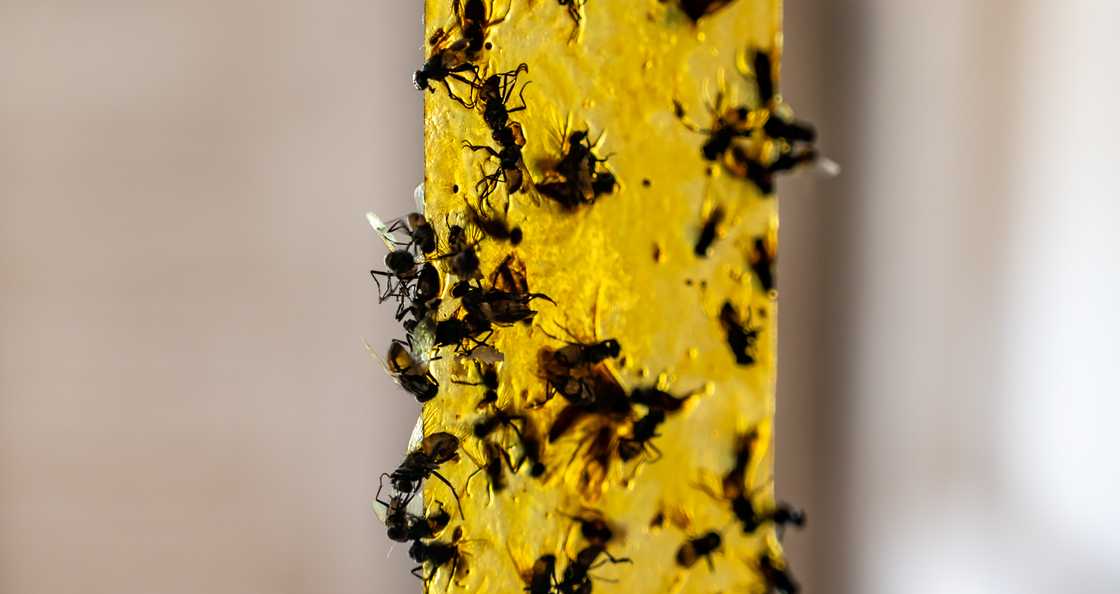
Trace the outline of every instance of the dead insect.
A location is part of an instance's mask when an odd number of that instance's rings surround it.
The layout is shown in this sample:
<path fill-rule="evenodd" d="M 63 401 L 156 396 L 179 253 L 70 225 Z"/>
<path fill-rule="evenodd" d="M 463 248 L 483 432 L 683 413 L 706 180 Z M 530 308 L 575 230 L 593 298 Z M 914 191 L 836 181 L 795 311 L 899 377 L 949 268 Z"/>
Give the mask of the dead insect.
<path fill-rule="evenodd" d="M 414 72 L 413 81 L 417 90 L 435 92 L 434 82 L 438 82 L 444 86 L 450 98 L 469 109 L 474 106 L 454 92 L 448 79 L 461 82 L 473 88 L 473 78 L 477 76 L 478 66 L 472 63 L 468 54 L 469 42 L 463 38 L 449 45 L 445 44 L 448 38 L 445 33 L 434 40 L 432 52 L 421 68 Z M 466 77 L 464 73 L 472 73 L 471 78 Z"/>
<path fill-rule="evenodd" d="M 707 559 L 710 569 L 714 571 L 714 564 L 712 558 L 712 554 L 719 549 L 722 543 L 722 537 L 718 532 L 712 531 L 699 537 L 687 540 L 678 550 L 676 554 L 676 563 L 682 567 L 689 568 L 702 558 Z"/>
<path fill-rule="evenodd" d="M 412 569 L 411 573 L 424 581 L 425 585 L 432 579 L 439 568 L 450 564 L 450 574 L 449 583 L 456 575 L 458 571 L 462 554 L 459 549 L 459 545 L 462 538 L 462 527 L 457 527 L 450 542 L 432 542 L 426 543 L 420 540 L 414 541 L 409 550 L 409 557 L 420 565 Z M 422 574 L 426 564 L 432 567 L 426 576 Z"/>
<path fill-rule="evenodd" d="M 522 422 L 522 430 L 519 434 L 519 437 L 522 449 L 522 458 L 517 462 L 515 473 L 525 462 L 529 462 L 529 473 L 531 477 L 537 478 L 543 475 L 546 470 L 546 468 L 542 461 L 542 443 L 536 427 L 533 423 L 531 419 L 527 417 Z"/>
<path fill-rule="evenodd" d="M 815 150 L 807 149 L 794 152 L 788 148 L 782 148 L 782 153 L 769 164 L 764 163 L 749 154 L 743 147 L 737 145 L 732 148 L 729 159 L 725 161 L 726 168 L 732 175 L 749 180 L 757 187 L 762 195 L 769 196 L 775 192 L 775 174 L 791 170 L 801 165 L 814 162 L 818 156 Z"/>
<path fill-rule="evenodd" d="M 491 75 L 477 86 L 477 100 L 482 102 L 483 117 L 494 136 L 494 140 L 498 140 L 497 133 L 509 126 L 509 115 L 527 109 L 523 94 L 528 82 L 522 85 L 518 93 L 520 105 L 510 108 L 508 104 L 517 87 L 517 79 L 520 73 L 529 71 L 527 64 L 521 63 L 516 69 Z"/>
<path fill-rule="evenodd" d="M 756 347 L 760 332 L 759 328 L 750 326 L 750 317 L 744 322 L 740 317 L 733 304 L 728 300 L 721 308 L 719 319 L 726 335 L 727 342 L 735 358 L 737 364 L 744 366 L 753 365 L 756 361 Z"/>
<path fill-rule="evenodd" d="M 591 544 L 578 552 L 575 559 L 570 561 L 565 569 L 563 576 L 557 585 L 557 592 L 564 594 L 590 594 L 592 585 L 589 572 L 605 563 L 618 564 L 633 562 L 628 558 L 615 558 L 606 550 L 605 546 L 598 544 Z M 603 556 L 607 558 L 601 563 L 596 562 Z"/>
<path fill-rule="evenodd" d="M 512 293 L 496 289 L 485 289 L 463 281 L 452 288 L 452 296 L 459 298 L 463 307 L 468 313 L 495 325 L 506 326 L 521 322 L 528 322 L 534 318 L 537 312 L 529 307 L 533 300 L 542 299 L 555 304 L 547 295 L 536 293 Z"/>
<path fill-rule="evenodd" d="M 568 369 L 591 366 L 609 359 L 617 358 L 622 351 L 619 342 L 614 339 L 609 339 L 588 343 L 581 342 L 577 340 L 568 341 L 545 333 L 553 339 L 565 341 L 567 345 L 552 352 L 556 363 Z M 572 336 L 570 332 L 565 332 Z"/>
<path fill-rule="evenodd" d="M 736 436 L 734 451 L 735 460 L 732 468 L 724 477 L 721 485 L 724 497 L 730 499 L 745 493 L 746 476 L 748 468 L 753 457 L 754 448 L 759 437 L 756 429 Z"/>
<path fill-rule="evenodd" d="M 717 95 L 714 107 L 710 108 L 714 116 L 714 120 L 710 128 L 704 128 L 698 127 L 688 119 L 683 106 L 678 101 L 674 101 L 675 115 L 688 130 L 706 135 L 708 138 L 701 147 L 701 153 L 706 161 L 718 161 L 727 153 L 736 139 L 749 137 L 753 135 L 753 130 L 750 126 L 750 111 L 746 106 L 724 107 L 724 96 L 722 92 Z"/>
<path fill-rule="evenodd" d="M 596 510 L 584 510 L 582 513 L 574 515 L 563 514 L 573 520 L 579 525 L 581 536 L 590 544 L 595 545 L 606 546 L 614 537 L 614 532 L 610 525 L 600 512 Z"/>
<path fill-rule="evenodd" d="M 476 190 L 482 201 L 486 201 L 501 183 L 505 184 L 508 195 L 512 195 L 522 190 L 526 173 L 521 149 L 525 144 L 525 138 L 519 123 L 512 121 L 509 125 L 493 132 L 493 137 L 500 150 L 484 145 L 476 145 L 464 140 L 464 147 L 476 152 L 483 151 L 498 161 L 498 166 L 494 171 L 483 176 L 476 184 Z"/>
<path fill-rule="evenodd" d="M 523 415 L 512 414 L 502 409 L 495 407 L 494 412 L 485 415 L 476 421 L 473 426 L 473 433 L 476 438 L 483 439 L 489 437 L 499 426 L 503 426 L 513 430 L 519 438 L 521 433 L 514 421 L 524 421 Z"/>
<path fill-rule="evenodd" d="M 493 288 L 516 294 L 526 294 L 530 292 L 527 280 L 526 266 L 520 258 L 512 253 L 507 255 L 492 273 L 489 279 L 490 283 Z"/>
<path fill-rule="evenodd" d="M 523 238 L 522 228 L 518 226 L 511 226 L 505 217 L 495 214 L 483 214 L 481 204 L 479 209 L 474 208 L 468 201 L 466 205 L 468 222 L 476 227 L 489 237 L 497 241 L 508 241 L 511 245 L 516 246 L 520 244 Z"/>
<path fill-rule="evenodd" d="M 582 13 L 583 7 L 587 2 L 587 0 L 558 0 L 558 4 L 567 8 L 567 12 L 574 23 L 577 30 L 572 33 L 573 39 L 578 33 L 578 29 L 581 25 L 583 16 Z"/>
<path fill-rule="evenodd" d="M 581 206 L 593 204 L 600 196 L 613 192 L 617 184 L 615 176 L 610 172 L 599 167 L 607 159 L 595 156 L 589 137 L 589 131 L 575 131 L 568 137 L 566 151 L 542 184 L 537 185 L 538 192 L 551 199 L 567 210 L 573 210 Z"/>
<path fill-rule="evenodd" d="M 725 211 L 722 207 L 718 206 L 714 208 L 705 221 L 694 249 L 695 255 L 699 257 L 706 257 L 710 248 L 716 239 L 719 231 L 719 227 L 722 223 L 725 215 Z"/>
<path fill-rule="evenodd" d="M 785 502 L 779 502 L 774 509 L 765 512 L 761 515 L 775 525 L 778 531 L 779 539 L 782 535 L 786 526 L 792 526 L 800 529 L 805 526 L 807 519 L 805 512 L 801 508 L 796 508 Z"/>
<path fill-rule="evenodd" d="M 410 498 L 420 491 L 422 481 L 431 476 L 436 477 L 450 489 L 456 500 L 461 518 L 463 514 L 460 500 L 456 490 L 451 484 L 438 470 L 441 465 L 458 459 L 459 439 L 450 433 L 438 432 L 424 437 L 417 448 L 409 452 L 395 471 L 381 477 L 388 476 L 393 487 L 399 494 L 409 494 Z"/>
<path fill-rule="evenodd" d="M 404 389 L 415 397 L 419 403 L 424 403 L 430 401 L 438 395 L 439 383 L 425 365 L 416 360 L 407 343 L 395 339 L 390 346 L 386 362 L 386 368 L 390 374 Z"/>
<path fill-rule="evenodd" d="M 442 530 L 450 522 L 450 516 L 441 506 L 439 511 L 429 516 L 423 515 L 421 498 L 398 494 L 391 496 L 388 502 L 380 499 L 381 488 L 379 487 L 375 502 L 383 507 L 374 509 L 379 517 L 386 524 L 388 538 L 396 542 L 405 542 L 432 538 Z"/>
<path fill-rule="evenodd" d="M 549 431 L 548 439 L 550 443 L 556 441 L 580 421 L 586 418 L 597 418 L 605 421 L 614 426 L 626 420 L 631 415 L 631 406 L 624 390 L 612 373 L 607 369 L 597 366 L 585 372 L 563 376 L 548 376 L 546 386 L 546 402 L 557 392 L 570 403 L 555 417 Z"/>
<path fill-rule="evenodd" d="M 416 259 L 408 249 L 403 248 L 391 251 L 386 255 L 384 261 L 389 271 L 371 270 L 370 274 L 378 288 L 379 301 L 383 302 L 392 297 L 400 297 L 405 295 L 405 285 L 416 276 L 417 264 Z M 386 285 L 383 289 L 378 278 L 386 279 Z"/>
<path fill-rule="evenodd" d="M 462 318 L 451 318 L 435 322 L 433 346 L 438 347 L 454 347 L 455 352 L 469 356 L 475 349 L 488 345 L 487 341 L 493 334 L 493 328 L 490 322 L 480 317 L 468 315 Z"/>
<path fill-rule="evenodd" d="M 368 212 L 366 216 L 369 223 L 378 233 L 387 247 L 391 250 L 398 247 L 402 247 L 406 249 L 419 248 L 421 253 L 428 254 L 435 250 L 437 242 L 437 236 L 434 228 L 421 213 L 414 212 L 394 221 L 390 224 L 383 222 L 374 212 Z M 403 243 L 394 235 L 399 231 L 403 231 L 409 236 L 409 241 Z"/>
<path fill-rule="evenodd" d="M 551 594 L 557 584 L 555 573 L 557 559 L 555 555 L 549 554 L 545 554 L 540 557 L 534 562 L 526 581 L 527 585 L 525 591 L 531 594 Z"/>
<path fill-rule="evenodd" d="M 774 76 L 772 59 L 769 53 L 758 49 L 752 50 L 752 66 L 757 88 L 758 98 L 763 107 L 769 105 L 775 97 L 776 93 L 776 82 Z"/>
<path fill-rule="evenodd" d="M 458 18 L 458 25 L 467 44 L 467 55 L 473 61 L 477 60 L 483 49 L 486 49 L 486 38 L 490 27 L 503 23 L 507 16 L 492 19 L 490 15 L 491 4 L 485 0 L 453 0 L 453 10 Z"/>
<path fill-rule="evenodd" d="M 471 386 L 481 386 L 485 388 L 483 397 L 476 406 L 480 409 L 486 406 L 496 404 L 498 398 L 499 378 L 497 368 L 494 364 L 478 364 L 480 381 L 478 382 L 466 382 L 453 380 L 453 383 Z"/>
<path fill-rule="evenodd" d="M 442 285 L 442 279 L 436 267 L 431 262 L 426 262 L 419 267 L 415 275 L 401 286 L 396 314 L 396 319 L 400 321 L 411 315 L 412 319 L 405 323 L 405 327 L 408 332 L 413 332 L 416 322 L 424 318 L 428 313 L 437 311 L 440 302 L 439 297 Z"/>
<path fill-rule="evenodd" d="M 632 390 L 629 396 L 631 402 L 645 406 L 653 410 L 658 410 L 667 413 L 678 412 L 691 396 L 677 397 L 669 393 L 654 386 L 655 387 L 642 387 Z"/>
<path fill-rule="evenodd" d="M 784 563 L 780 566 L 776 565 L 774 561 L 770 556 L 763 554 L 758 560 L 758 568 L 761 575 L 765 581 L 768 587 L 767 592 L 775 594 L 797 594 L 799 591 L 799 586 L 793 579 Z"/>
<path fill-rule="evenodd" d="M 694 23 L 698 22 L 701 18 L 710 15 L 732 3 L 735 0 L 678 0 L 682 10 Z"/>
<path fill-rule="evenodd" d="M 448 225 L 448 251 L 432 259 L 439 260 L 448 260 L 448 269 L 456 276 L 461 279 L 470 279 L 478 275 L 480 261 L 475 248 L 479 242 L 477 239 L 473 241 L 468 237 L 466 229 L 460 225 Z"/>
<path fill-rule="evenodd" d="M 584 414 L 601 414 L 616 413 L 623 416 L 630 412 L 630 403 L 624 390 L 610 371 L 597 364 L 603 360 L 596 357 L 590 357 L 584 362 L 568 359 L 562 351 L 555 351 L 543 347 L 538 356 L 538 364 L 546 383 L 546 402 L 558 394 L 578 409 L 573 413 L 577 418 Z M 555 422 L 550 433 L 550 441 L 554 440 L 564 418 L 564 411 Z"/>
<path fill-rule="evenodd" d="M 619 457 L 624 461 L 628 461 L 647 451 L 652 451 L 656 456 L 651 462 L 661 458 L 661 451 L 652 444 L 652 439 L 658 436 L 657 429 L 667 419 L 664 411 L 654 409 L 633 423 L 631 435 L 620 439 L 618 447 Z"/>
<path fill-rule="evenodd" d="M 468 486 L 471 479 L 479 472 L 484 471 L 489 480 L 492 491 L 496 493 L 502 492 L 506 487 L 506 482 L 503 469 L 503 463 L 513 472 L 513 465 L 508 452 L 492 441 L 482 441 L 483 460 L 477 469 L 468 476 L 466 482 Z"/>
<path fill-rule="evenodd" d="M 754 240 L 753 247 L 749 260 L 750 266 L 758 280 L 763 290 L 768 293 L 775 289 L 775 280 L 776 256 L 771 249 L 768 241 L 763 237 L 759 237 Z"/>

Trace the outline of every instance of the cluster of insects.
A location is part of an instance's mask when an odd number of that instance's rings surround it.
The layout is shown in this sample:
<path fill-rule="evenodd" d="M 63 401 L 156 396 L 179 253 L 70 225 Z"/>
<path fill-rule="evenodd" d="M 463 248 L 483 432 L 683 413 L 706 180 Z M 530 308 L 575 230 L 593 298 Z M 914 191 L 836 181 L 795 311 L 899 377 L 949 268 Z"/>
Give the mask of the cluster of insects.
<path fill-rule="evenodd" d="M 465 565 L 471 543 L 464 531 L 463 501 L 476 477 L 484 480 L 491 499 L 517 486 L 517 474 L 543 483 L 574 469 L 584 492 L 593 492 L 612 468 L 636 469 L 663 458 L 657 441 L 664 429 L 685 415 L 700 392 L 676 393 L 664 381 L 627 387 L 616 368 L 622 367 L 623 346 L 616 338 L 582 337 L 559 325 L 547 331 L 537 318 L 539 308 L 558 305 L 547 295 L 530 289 L 526 267 L 516 250 L 525 239 L 522 227 L 510 223 L 509 210 L 513 195 L 531 191 L 567 212 L 591 207 L 620 186 L 587 129 L 566 131 L 557 158 L 544 163 L 540 181 L 533 181 L 522 152 L 527 138 L 515 115 L 526 110 L 527 63 L 502 72 L 489 69 L 490 31 L 509 17 L 509 8 L 499 17 L 491 0 L 452 0 L 453 22 L 431 35 L 427 60 L 413 75 L 417 89 L 434 93 L 441 88 L 451 100 L 480 116 L 490 134 L 489 143 L 462 142 L 465 149 L 483 153 L 496 164 L 474 184 L 475 202 L 464 196 L 463 210 L 434 221 L 420 211 L 387 222 L 372 214 L 368 218 L 388 249 L 383 269 L 370 271 L 381 301 L 393 304 L 406 335 L 390 343 L 384 366 L 402 388 L 423 405 L 446 393 L 430 369 L 436 360 L 448 362 L 458 394 L 472 393 L 473 412 L 456 427 L 425 433 L 419 423 L 400 466 L 382 475 L 374 505 L 392 541 L 411 544 L 407 553 L 417 565 L 411 572 L 428 584 L 442 567 L 448 571 L 450 587 Z M 755 184 L 763 194 L 773 193 L 773 175 L 813 160 L 813 128 L 784 116 L 775 87 L 769 53 L 752 54 L 758 105 L 730 107 L 717 99 L 711 127 L 693 125 L 678 102 L 675 115 L 690 129 L 705 134 L 700 156 Z M 591 594 L 599 567 L 632 565 L 632 559 L 616 554 L 624 544 L 620 526 L 595 509 L 582 508 L 576 513 L 556 512 L 571 519 L 580 544 L 540 555 L 520 575 L 529 594 Z M 802 527 L 806 516 L 790 505 L 759 505 L 747 477 L 759 434 L 750 432 L 736 437 L 718 488 L 695 486 L 725 507 L 728 517 L 749 535 L 768 525 L 781 537 L 787 526 Z M 515 391 L 502 381 L 503 354 L 495 345 L 495 336 L 514 325 L 527 325 L 550 339 L 535 358 L 540 397 L 533 401 L 507 396 Z M 755 364 L 760 329 L 728 300 L 718 312 L 718 322 L 737 364 Z M 683 535 L 672 561 L 684 572 L 704 560 L 711 568 L 727 539 L 721 529 Z M 763 554 L 751 562 L 772 593 L 793 593 L 798 590 L 783 560 Z M 748 260 L 752 271 L 765 291 L 774 290 L 773 249 L 759 238 Z M 719 236 L 728 212 L 718 205 L 706 215 L 693 251 L 705 258 Z M 735 0 L 672 0 L 693 23 L 717 13 Z M 437 480 L 449 489 L 451 498 L 424 508 L 423 484 Z M 587 0 L 556 0 L 580 29 Z M 465 460 L 475 465 L 462 484 L 453 484 L 445 467 Z M 503 250 L 506 256 L 489 270 L 480 255 L 480 250 Z M 506 191 L 504 206 L 493 204 L 499 187 Z M 538 412 L 551 402 L 552 415 Z"/>
<path fill-rule="evenodd" d="M 774 179 L 776 175 L 816 161 L 818 156 L 812 145 L 816 138 L 816 132 L 811 125 L 786 116 L 781 97 L 778 93 L 771 53 L 755 49 L 750 51 L 751 74 L 757 97 L 753 105 L 728 105 L 725 94 L 721 91 L 711 109 L 712 122 L 707 128 L 693 123 L 680 102 L 674 102 L 675 114 L 688 129 L 706 136 L 699 152 L 706 161 L 720 164 L 730 175 L 752 182 L 763 196 L 773 195 L 775 188 Z"/>

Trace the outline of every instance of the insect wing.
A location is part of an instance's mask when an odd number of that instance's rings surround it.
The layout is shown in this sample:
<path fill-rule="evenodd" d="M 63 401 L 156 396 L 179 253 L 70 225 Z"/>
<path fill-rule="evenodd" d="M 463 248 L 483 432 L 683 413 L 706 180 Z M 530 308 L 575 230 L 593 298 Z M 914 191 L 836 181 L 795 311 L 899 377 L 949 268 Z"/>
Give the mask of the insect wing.
<path fill-rule="evenodd" d="M 374 212 L 366 212 L 366 218 L 370 225 L 379 235 L 389 251 L 393 251 L 397 249 L 400 244 L 389 230 L 389 226 L 383 221 Z"/>

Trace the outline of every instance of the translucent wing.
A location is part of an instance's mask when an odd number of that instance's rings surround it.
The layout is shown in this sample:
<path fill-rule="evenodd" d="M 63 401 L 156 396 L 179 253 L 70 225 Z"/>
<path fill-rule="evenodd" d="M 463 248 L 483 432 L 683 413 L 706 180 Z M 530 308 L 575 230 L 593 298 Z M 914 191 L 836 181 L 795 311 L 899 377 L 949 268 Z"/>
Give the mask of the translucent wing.
<path fill-rule="evenodd" d="M 414 190 L 414 199 L 416 206 L 416 213 L 425 214 L 425 195 L 424 184 L 422 181 Z"/>
<path fill-rule="evenodd" d="M 423 439 L 423 415 L 419 415 L 410 437 L 408 445 L 406 449 L 406 453 L 414 451 L 418 449 Z"/>
<path fill-rule="evenodd" d="M 371 211 L 366 213 L 366 218 L 370 225 L 379 235 L 389 251 L 393 251 L 397 249 L 400 243 L 390 231 L 390 227 L 375 214 Z"/>
<path fill-rule="evenodd" d="M 375 514 L 382 523 L 386 523 L 386 517 L 388 506 L 380 502 L 375 499 L 372 503 L 372 507 Z"/>

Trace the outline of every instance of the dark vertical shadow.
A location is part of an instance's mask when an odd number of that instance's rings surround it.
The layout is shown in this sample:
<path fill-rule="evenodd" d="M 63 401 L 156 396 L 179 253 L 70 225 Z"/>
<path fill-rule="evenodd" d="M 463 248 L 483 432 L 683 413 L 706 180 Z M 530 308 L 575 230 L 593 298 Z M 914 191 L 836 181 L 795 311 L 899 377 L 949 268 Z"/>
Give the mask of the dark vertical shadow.
<path fill-rule="evenodd" d="M 853 528 L 846 521 L 847 499 L 843 472 L 850 464 L 844 409 L 848 399 L 844 336 L 853 331 L 852 306 L 858 297 L 859 266 L 852 253 L 862 206 L 857 198 L 858 172 L 868 165 L 861 161 L 861 104 L 868 91 L 863 69 L 865 12 L 859 3 L 818 1 L 786 3 L 783 91 L 799 115 L 818 125 L 822 153 L 842 164 L 846 173 L 832 180 L 807 171 L 784 182 L 782 189 L 782 239 L 779 275 L 781 296 L 777 444 L 778 497 L 804 506 L 810 514 L 806 531 L 786 535 L 787 552 L 804 591 L 841 594 L 852 590 L 847 551 Z"/>

